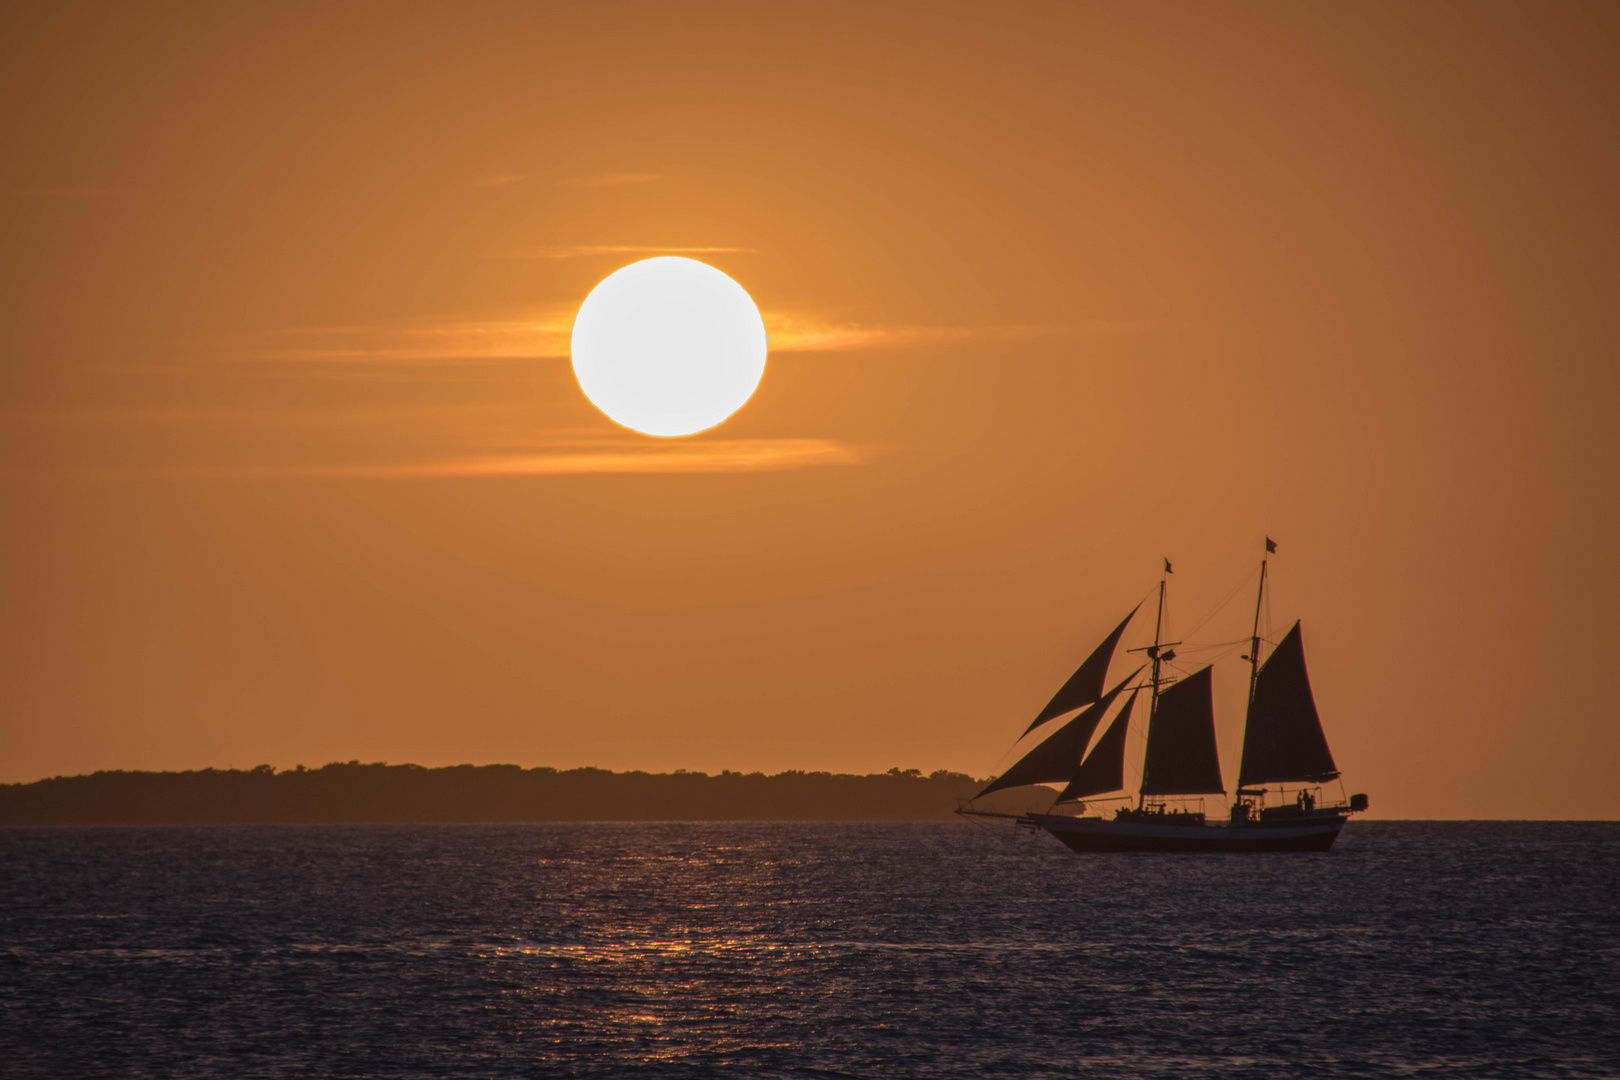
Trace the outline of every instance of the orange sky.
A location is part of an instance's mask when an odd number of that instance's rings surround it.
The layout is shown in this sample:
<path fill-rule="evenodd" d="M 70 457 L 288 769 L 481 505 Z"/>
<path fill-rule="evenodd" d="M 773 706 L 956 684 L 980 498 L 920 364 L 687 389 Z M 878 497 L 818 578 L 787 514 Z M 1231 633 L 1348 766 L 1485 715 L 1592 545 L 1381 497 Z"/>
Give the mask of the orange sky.
<path fill-rule="evenodd" d="M 1620 10 L 1611 5 L 390 5 L 13 5 L 0 12 L 0 307 L 0 781 L 90 770 L 366 760 L 721 770 L 949 768 L 986 776 L 1076 662 L 1174 563 L 1172 625 L 1186 631 L 1237 587 L 1274 535 L 1274 625 L 1302 617 L 1319 706 L 1346 782 L 1386 817 L 1617 817 L 1620 723 L 1607 669 L 1620 650 L 1617 226 Z M 748 288 L 767 318 L 771 363 L 752 402 L 713 432 L 667 444 L 615 428 L 578 393 L 566 357 L 571 312 L 617 266 L 659 252 L 704 258 Z M 1235 778 L 1243 667 L 1228 659 L 1217 678 L 1224 769 Z M 1210 641 L 1243 636 L 1248 587 L 1202 631 Z"/>

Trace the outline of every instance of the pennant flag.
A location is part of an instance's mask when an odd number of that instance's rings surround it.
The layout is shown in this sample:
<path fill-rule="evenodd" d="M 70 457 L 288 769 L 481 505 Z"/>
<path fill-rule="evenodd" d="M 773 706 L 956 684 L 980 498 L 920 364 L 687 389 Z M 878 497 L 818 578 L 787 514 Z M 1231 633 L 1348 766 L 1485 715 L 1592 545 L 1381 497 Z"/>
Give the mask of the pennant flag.
<path fill-rule="evenodd" d="M 1171 563 L 1166 557 L 1164 560 L 1164 572 L 1168 574 L 1173 572 Z"/>
<path fill-rule="evenodd" d="M 1265 545 L 1267 553 L 1275 553 L 1277 549 L 1276 542 L 1268 537 L 1265 540 Z"/>

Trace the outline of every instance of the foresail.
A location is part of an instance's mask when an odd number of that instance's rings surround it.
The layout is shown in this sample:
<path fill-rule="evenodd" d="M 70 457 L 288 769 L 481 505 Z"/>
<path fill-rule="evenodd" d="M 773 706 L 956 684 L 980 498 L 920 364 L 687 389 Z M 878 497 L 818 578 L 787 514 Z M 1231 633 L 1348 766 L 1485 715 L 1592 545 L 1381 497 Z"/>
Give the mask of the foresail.
<path fill-rule="evenodd" d="M 1025 736 L 1048 720 L 1097 701 L 1102 697 L 1106 674 L 1115 650 L 1124 630 L 1139 608 L 1139 603 L 1092 653 L 1065 683 L 1025 731 Z"/>
<path fill-rule="evenodd" d="M 1219 764 L 1213 717 L 1211 668 L 1207 666 L 1173 685 L 1161 695 L 1149 728 L 1141 792 L 1145 795 L 1184 795 L 1224 793 Z"/>
<path fill-rule="evenodd" d="M 1126 685 L 1141 672 L 1140 667 L 1089 708 L 1061 727 L 983 789 L 976 798 L 1001 789 L 1028 785 L 1069 781 L 1074 776 L 1083 753 L 1104 714 Z"/>
<path fill-rule="evenodd" d="M 1254 696 L 1249 707 L 1239 774 L 1239 787 L 1295 781 L 1320 782 L 1335 779 L 1339 774 L 1326 741 L 1312 693 L 1304 657 L 1300 625 L 1297 621 L 1261 668 L 1256 678 Z"/>
<path fill-rule="evenodd" d="M 1120 790 L 1124 788 L 1124 758 L 1128 725 L 1138 693 L 1134 691 L 1104 734 L 1086 757 L 1071 781 L 1059 795 L 1057 802 L 1062 803 Z"/>

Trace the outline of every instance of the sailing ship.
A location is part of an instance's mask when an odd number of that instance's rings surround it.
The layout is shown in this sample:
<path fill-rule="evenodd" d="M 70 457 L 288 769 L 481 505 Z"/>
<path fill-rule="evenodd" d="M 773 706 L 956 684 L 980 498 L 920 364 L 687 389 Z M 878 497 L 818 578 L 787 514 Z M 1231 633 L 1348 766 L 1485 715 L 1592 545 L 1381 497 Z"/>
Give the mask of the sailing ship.
<path fill-rule="evenodd" d="M 1247 717 L 1235 796 L 1221 819 L 1210 821 L 1202 808 L 1203 796 L 1225 796 L 1216 740 L 1211 664 L 1179 677 L 1172 667 L 1179 641 L 1164 642 L 1166 586 L 1172 567 L 1167 559 L 1159 585 L 1153 644 L 1140 649 L 1147 661 L 1106 690 L 1107 674 L 1120 640 L 1142 606 L 1133 609 L 1066 681 L 1019 739 L 1071 713 L 1076 713 L 957 811 L 968 816 L 1013 818 L 1023 827 L 1045 830 L 1076 852 L 1163 851 L 1328 851 L 1351 814 L 1368 809 L 1367 795 L 1355 794 L 1332 804 L 1323 802 L 1322 785 L 1339 779 L 1312 694 L 1298 620 L 1272 647 L 1262 664 L 1261 612 L 1264 606 L 1268 560 L 1277 545 L 1267 537 L 1248 653 L 1240 658 L 1249 664 Z M 1087 801 L 1126 799 L 1125 760 L 1129 724 L 1144 691 L 1147 697 L 1147 734 L 1135 804 L 1118 806 L 1111 815 L 1086 815 Z M 1064 783 L 1050 811 L 1010 814 L 974 808 L 975 800 L 1005 788 Z M 1094 745 L 1091 739 L 1111 708 L 1125 694 L 1124 702 Z"/>

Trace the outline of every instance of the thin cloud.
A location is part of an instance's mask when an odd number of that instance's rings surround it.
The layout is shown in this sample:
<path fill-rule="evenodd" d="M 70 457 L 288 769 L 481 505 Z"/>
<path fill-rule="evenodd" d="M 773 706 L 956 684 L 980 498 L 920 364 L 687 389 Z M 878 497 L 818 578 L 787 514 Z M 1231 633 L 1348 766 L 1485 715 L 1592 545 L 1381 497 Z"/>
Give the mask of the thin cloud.
<path fill-rule="evenodd" d="M 217 405 L 179 407 L 157 406 L 117 406 L 90 408 L 0 408 L 0 422 L 16 426 L 78 429 L 99 428 L 160 427 L 178 430 L 271 431 L 285 434 L 303 431 L 409 430 L 414 434 L 443 429 L 465 436 L 470 432 L 487 432 L 510 447 L 512 432 L 522 432 L 534 426 L 533 407 L 459 402 L 452 405 L 437 403 L 334 409 L 306 408 L 257 408 Z M 552 431 L 545 445 L 549 447 L 588 446 L 601 443 L 600 432 Z"/>
<path fill-rule="evenodd" d="M 633 448 L 556 453 L 501 455 L 376 468 L 352 474 L 385 477 L 438 477 L 601 474 L 721 473 L 779 471 L 813 466 L 858 464 L 861 458 L 852 446 L 831 440 L 807 439 L 751 439 L 664 445 L 645 449 Z"/>
<path fill-rule="evenodd" d="M 653 182 L 661 178 L 663 173 L 610 173 L 585 175 L 562 178 L 555 182 L 556 186 L 565 187 L 597 187 L 635 185 Z"/>
<path fill-rule="evenodd" d="M 623 444 L 613 447 L 455 457 L 413 462 L 355 465 L 236 466 L 107 470 L 108 474 L 151 479 L 412 479 L 625 474 L 630 475 L 773 472 L 820 466 L 860 464 L 862 455 L 850 444 L 824 439 L 742 439 L 652 444 Z"/>
<path fill-rule="evenodd" d="M 885 325 L 830 322 L 814 317 L 766 312 L 765 319 L 770 351 L 783 353 L 818 352 L 907 348 L 949 343 L 1030 340 L 1055 333 L 1055 328 L 1029 325 L 955 326 Z"/>
<path fill-rule="evenodd" d="M 324 365 L 355 370 L 392 368 L 432 368 L 469 361 L 565 359 L 569 356 L 574 308 L 558 306 L 519 318 L 428 322 L 387 326 L 317 327 L 288 332 L 298 342 L 237 353 L 238 360 L 303 365 Z M 772 354 L 905 349 L 947 344 L 1026 341 L 1059 333 L 1059 328 L 1026 325 L 956 326 L 894 325 L 834 322 L 810 316 L 765 312 L 768 346 Z M 1100 324 L 1087 328 L 1092 332 L 1117 332 L 1131 324 Z M 615 250 L 684 250 L 619 248 Z"/>
<path fill-rule="evenodd" d="M 753 249 L 738 247 L 704 246 L 694 247 L 650 246 L 642 245 L 558 245 L 532 249 L 519 253 L 517 257 L 524 258 L 556 260 L 609 255 L 648 254 L 677 254 L 753 253 Z"/>
<path fill-rule="evenodd" d="M 398 365 L 437 365 L 448 361 L 567 358 L 574 311 L 570 308 L 550 308 L 525 317 L 501 320 L 462 320 L 382 326 L 314 327 L 288 332 L 305 343 L 250 350 L 238 355 L 247 360 L 334 364 L 357 366 Z"/>

